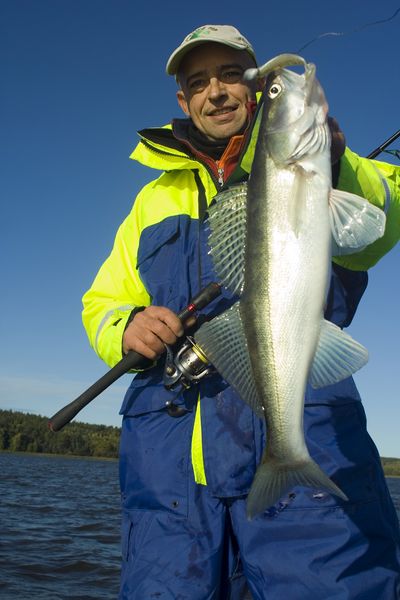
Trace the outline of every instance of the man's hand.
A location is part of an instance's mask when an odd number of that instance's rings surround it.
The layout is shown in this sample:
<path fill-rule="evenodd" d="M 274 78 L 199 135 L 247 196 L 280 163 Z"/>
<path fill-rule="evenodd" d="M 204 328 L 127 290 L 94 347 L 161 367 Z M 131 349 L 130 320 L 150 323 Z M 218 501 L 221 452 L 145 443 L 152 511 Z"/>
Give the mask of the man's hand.
<path fill-rule="evenodd" d="M 136 314 L 131 322 L 126 329 L 123 336 L 123 349 L 124 353 L 133 350 L 152 360 L 155 359 L 163 353 L 165 349 L 164 344 L 172 344 L 176 342 L 177 338 L 183 335 L 184 331 L 181 322 L 175 313 L 166 307 L 154 306 L 149 306 Z"/>
<path fill-rule="evenodd" d="M 330 129 L 331 137 L 331 164 L 335 164 L 340 158 L 344 154 L 346 144 L 345 137 L 339 126 L 338 122 L 332 117 L 328 116 L 328 125 Z"/>

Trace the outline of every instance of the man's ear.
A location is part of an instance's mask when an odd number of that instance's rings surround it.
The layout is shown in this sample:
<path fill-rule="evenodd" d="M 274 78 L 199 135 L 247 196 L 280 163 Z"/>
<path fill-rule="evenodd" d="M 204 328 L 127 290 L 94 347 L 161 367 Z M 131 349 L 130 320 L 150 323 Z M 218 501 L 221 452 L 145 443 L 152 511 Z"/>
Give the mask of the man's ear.
<path fill-rule="evenodd" d="M 185 116 L 190 116 L 190 112 L 188 106 L 184 93 L 181 89 L 176 92 L 178 103 L 183 112 L 187 115 Z"/>

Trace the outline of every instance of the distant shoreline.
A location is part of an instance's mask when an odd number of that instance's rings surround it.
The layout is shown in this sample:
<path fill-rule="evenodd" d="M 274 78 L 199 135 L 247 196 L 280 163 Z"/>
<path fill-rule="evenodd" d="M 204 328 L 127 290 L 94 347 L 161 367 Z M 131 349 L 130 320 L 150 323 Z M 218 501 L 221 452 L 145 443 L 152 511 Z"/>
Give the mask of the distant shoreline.
<path fill-rule="evenodd" d="M 117 462 L 119 458 L 115 457 L 78 455 L 57 453 L 48 453 L 36 452 L 22 451 L 4 450 L 0 449 L 0 454 L 16 454 L 36 456 L 51 457 L 80 460 L 93 460 L 91 461 L 99 460 L 111 462 Z M 381 457 L 381 460 L 384 471 L 385 477 L 396 478 L 400 478 L 400 458 L 395 458 Z"/>
<path fill-rule="evenodd" d="M 384 470 L 385 476 L 390 477 L 400 477 L 400 458 L 385 457 L 381 457 L 381 462 Z"/>
<path fill-rule="evenodd" d="M 116 459 L 118 456 L 120 429 L 116 427 L 101 425 L 96 425 L 72 421 L 63 431 L 56 433 L 49 430 L 47 417 L 11 411 L 0 410 L 0 450 L 5 451 L 68 456 L 110 458 Z"/>
<path fill-rule="evenodd" d="M 35 452 L 27 451 L 15 451 L 7 449 L 0 449 L 0 454 L 12 454 L 34 456 L 41 456 L 49 458 L 53 457 L 71 459 L 82 460 L 82 459 L 91 461 L 99 460 L 113 462 L 118 462 L 118 457 L 97 456 L 79 455 L 64 453 Z"/>
<path fill-rule="evenodd" d="M 56 434 L 48 429 L 48 418 L 32 414 L 0 409 L 0 452 L 19 453 L 80 459 L 117 460 L 119 451 L 120 435 L 120 428 L 112 426 L 88 424 L 76 421 L 71 422 L 66 428 Z M 400 477 L 400 458 L 388 457 L 381 457 L 382 466 L 386 477 Z"/>

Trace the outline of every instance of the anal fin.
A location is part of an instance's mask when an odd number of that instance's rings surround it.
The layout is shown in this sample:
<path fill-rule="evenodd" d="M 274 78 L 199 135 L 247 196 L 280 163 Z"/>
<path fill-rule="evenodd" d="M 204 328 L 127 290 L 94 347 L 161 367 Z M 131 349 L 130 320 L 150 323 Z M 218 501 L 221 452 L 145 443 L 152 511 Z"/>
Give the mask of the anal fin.
<path fill-rule="evenodd" d="M 368 352 L 365 347 L 356 341 L 347 333 L 334 324 L 327 320 L 323 320 L 321 326 L 321 331 L 310 374 L 310 383 L 315 389 L 336 383 L 348 377 L 365 365 L 368 360 Z"/>

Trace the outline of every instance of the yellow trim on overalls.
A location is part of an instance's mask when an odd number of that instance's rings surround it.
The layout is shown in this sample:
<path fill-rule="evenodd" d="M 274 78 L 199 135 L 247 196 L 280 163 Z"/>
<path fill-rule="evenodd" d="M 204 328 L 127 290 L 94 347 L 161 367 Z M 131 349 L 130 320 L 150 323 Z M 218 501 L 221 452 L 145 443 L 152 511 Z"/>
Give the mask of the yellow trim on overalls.
<path fill-rule="evenodd" d="M 202 439 L 201 409 L 200 399 L 200 395 L 199 395 L 196 409 L 194 425 L 192 434 L 191 457 L 194 475 L 194 478 L 197 484 L 203 485 L 207 485 L 204 463 Z"/>

